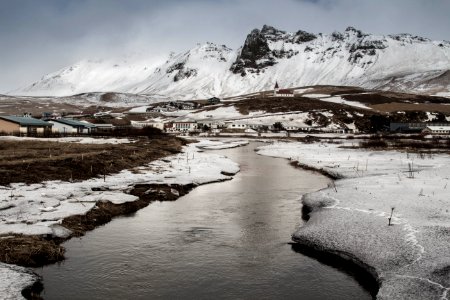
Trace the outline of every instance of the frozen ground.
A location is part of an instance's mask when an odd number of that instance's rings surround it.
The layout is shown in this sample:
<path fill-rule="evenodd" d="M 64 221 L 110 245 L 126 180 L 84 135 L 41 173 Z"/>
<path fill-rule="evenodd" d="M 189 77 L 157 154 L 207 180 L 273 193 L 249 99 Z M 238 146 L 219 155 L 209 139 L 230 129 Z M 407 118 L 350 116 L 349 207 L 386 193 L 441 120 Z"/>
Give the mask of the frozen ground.
<path fill-rule="evenodd" d="M 293 235 L 295 240 L 325 251 L 348 255 L 365 264 L 374 267 L 381 284 L 377 299 L 449 299 L 450 291 L 450 181 L 449 156 L 445 154 L 422 155 L 392 151 L 373 151 L 357 149 L 344 149 L 335 144 L 309 144 L 276 142 L 270 145 L 259 147 L 259 154 L 287 158 L 315 168 L 321 169 L 342 179 L 336 181 L 335 186 L 304 196 L 303 202 L 313 209 L 310 220 Z M 388 226 L 388 219 L 394 207 L 393 226 Z"/>
<path fill-rule="evenodd" d="M 28 287 L 38 280 L 38 276 L 33 273 L 25 268 L 17 266 L 0 263 L 0 298 L 4 300 L 8 300 L 23 299 L 21 294 L 22 290 Z"/>
<path fill-rule="evenodd" d="M 239 166 L 224 156 L 201 152 L 196 144 L 188 144 L 180 154 L 171 156 L 131 170 L 125 170 L 119 173 L 100 178 L 96 178 L 79 182 L 50 181 L 28 185 L 21 183 L 15 183 L 8 186 L 0 186 L 0 234 L 21 233 L 29 235 L 42 234 L 64 237 L 71 233 L 60 225 L 63 218 L 77 214 L 84 214 L 94 207 L 97 201 L 110 201 L 116 204 L 138 200 L 137 198 L 127 193 L 136 184 L 140 183 L 179 184 L 203 184 L 216 181 L 225 180 L 231 178 L 221 173 L 233 174 L 239 172 Z M 20 290 L 25 286 L 33 283 L 36 278 L 30 275 L 21 268 L 0 264 L 0 299 L 10 299 L 20 298 Z M 219 148 L 221 144 L 203 141 L 203 145 L 209 145 Z M 224 148 L 228 147 L 229 143 L 221 143 Z M 92 191 L 100 188 L 108 191 Z"/>
<path fill-rule="evenodd" d="M 205 140 L 201 140 L 200 142 L 196 144 L 197 147 L 201 149 L 211 150 L 215 150 L 233 148 L 243 146 L 249 144 L 248 140 L 225 140 L 217 141 Z"/>

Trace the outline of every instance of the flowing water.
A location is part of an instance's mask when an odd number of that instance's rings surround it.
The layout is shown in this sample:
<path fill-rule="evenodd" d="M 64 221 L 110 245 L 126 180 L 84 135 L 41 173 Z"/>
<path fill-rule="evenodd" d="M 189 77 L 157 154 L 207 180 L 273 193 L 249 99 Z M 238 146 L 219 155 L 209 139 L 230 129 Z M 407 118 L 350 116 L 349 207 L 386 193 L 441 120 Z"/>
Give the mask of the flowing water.
<path fill-rule="evenodd" d="M 256 142 L 245 147 L 216 151 L 227 156 L 241 165 L 241 171 L 230 181 L 201 186 L 174 202 L 156 202 L 132 215 L 118 218 L 78 239 L 73 239 L 65 243 L 67 259 L 60 264 L 48 266 L 37 270 L 43 277 L 44 289 L 42 296 L 47 299 L 371 299 L 370 294 L 350 275 L 294 251 L 289 244 L 291 235 L 297 227 L 302 225 L 300 195 L 325 187 L 328 181 L 324 176 L 292 168 L 286 160 L 260 156 L 255 153 Z"/>

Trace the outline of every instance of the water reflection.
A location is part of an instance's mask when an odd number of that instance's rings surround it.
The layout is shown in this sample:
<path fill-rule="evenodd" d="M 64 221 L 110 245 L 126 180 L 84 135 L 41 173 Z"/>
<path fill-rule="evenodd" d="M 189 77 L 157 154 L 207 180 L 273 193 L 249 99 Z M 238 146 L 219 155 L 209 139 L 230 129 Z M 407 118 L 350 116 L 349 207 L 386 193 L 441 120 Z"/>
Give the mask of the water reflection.
<path fill-rule="evenodd" d="M 370 295 L 350 276 L 315 260 L 292 250 L 289 244 L 291 234 L 301 223 L 301 206 L 299 200 L 302 193 L 322 188 L 328 183 L 326 178 L 290 167 L 285 160 L 259 156 L 254 153 L 255 143 L 245 147 L 219 151 L 241 164 L 241 171 L 233 180 L 199 187 L 175 202 L 157 202 L 129 217 L 120 218 L 88 234 L 84 238 L 71 240 L 65 244 L 68 258 L 64 263 L 43 268 L 41 272 L 44 278 L 44 298 L 49 299 L 150 299 L 174 299 L 212 299 L 371 299 Z"/>

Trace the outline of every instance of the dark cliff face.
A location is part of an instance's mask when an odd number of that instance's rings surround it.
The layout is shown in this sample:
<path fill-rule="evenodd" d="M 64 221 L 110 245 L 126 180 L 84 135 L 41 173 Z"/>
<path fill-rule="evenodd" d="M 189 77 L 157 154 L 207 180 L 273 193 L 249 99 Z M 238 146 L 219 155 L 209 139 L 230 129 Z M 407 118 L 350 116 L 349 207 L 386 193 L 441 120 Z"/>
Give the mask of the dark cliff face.
<path fill-rule="evenodd" d="M 313 34 L 300 30 L 298 30 L 294 38 L 294 42 L 300 44 L 300 43 L 309 42 L 317 38 L 317 36 Z"/>
<path fill-rule="evenodd" d="M 231 71 L 235 73 L 241 73 L 244 77 L 246 68 L 251 68 L 258 69 L 263 66 L 256 61 L 267 58 L 270 62 L 271 57 L 270 56 L 271 51 L 268 45 L 266 37 L 258 29 L 254 29 L 247 37 L 243 46 L 241 52 L 236 61 L 231 67 Z M 267 63 L 263 63 L 266 67 Z M 273 64 L 268 64 L 269 65 L 274 65 Z"/>
<path fill-rule="evenodd" d="M 292 50 L 271 50 L 269 47 L 268 42 L 282 41 L 286 43 L 296 43 L 298 44 L 312 41 L 317 38 L 314 34 L 311 34 L 301 30 L 294 34 L 286 33 L 285 31 L 279 30 L 271 26 L 264 25 L 261 30 L 255 29 L 248 35 L 243 46 L 240 54 L 230 69 L 233 73 L 245 76 L 247 72 L 257 73 L 261 70 L 265 68 L 276 64 L 276 59 L 285 58 L 289 58 L 298 53 Z"/>

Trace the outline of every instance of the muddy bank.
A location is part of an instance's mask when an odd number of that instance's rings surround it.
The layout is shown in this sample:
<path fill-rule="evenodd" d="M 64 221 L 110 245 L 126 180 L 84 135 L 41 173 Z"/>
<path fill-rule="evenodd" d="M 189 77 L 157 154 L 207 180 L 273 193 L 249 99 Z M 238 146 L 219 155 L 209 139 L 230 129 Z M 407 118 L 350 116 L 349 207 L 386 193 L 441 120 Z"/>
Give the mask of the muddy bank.
<path fill-rule="evenodd" d="M 373 299 L 375 299 L 378 293 L 380 285 L 378 274 L 376 272 L 372 267 L 362 262 L 350 254 L 328 249 L 322 248 L 317 245 L 313 244 L 308 241 L 303 241 L 293 238 L 293 242 L 291 245 L 293 250 L 304 255 L 315 259 L 323 264 L 330 266 L 353 277 L 363 288 L 369 292 Z"/>

